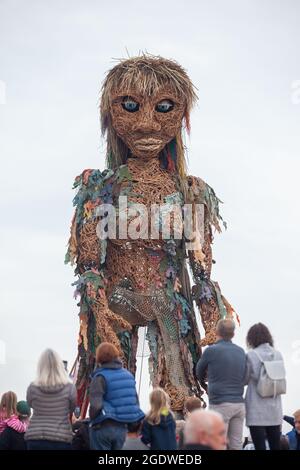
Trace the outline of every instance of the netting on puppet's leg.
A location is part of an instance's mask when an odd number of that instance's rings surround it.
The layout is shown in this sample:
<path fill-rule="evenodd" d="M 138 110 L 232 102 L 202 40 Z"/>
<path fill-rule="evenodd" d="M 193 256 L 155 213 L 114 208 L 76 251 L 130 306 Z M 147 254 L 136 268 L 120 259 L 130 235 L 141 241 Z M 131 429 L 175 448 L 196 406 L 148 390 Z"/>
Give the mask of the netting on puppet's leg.
<path fill-rule="evenodd" d="M 153 321 L 148 323 L 147 334 L 147 338 L 150 350 L 149 365 L 150 379 L 153 386 L 162 388 L 167 392 L 170 397 L 171 403 L 171 407 L 173 411 L 181 411 L 183 408 L 185 399 L 190 393 L 186 384 L 182 364 L 182 360 L 178 356 L 180 355 L 178 337 L 177 340 L 177 349 L 167 349 L 172 343 L 166 345 L 162 334 L 160 323 L 159 321 Z M 170 354 L 175 351 L 174 360 L 170 361 Z M 175 375 L 179 370 L 179 378 Z"/>
<path fill-rule="evenodd" d="M 158 324 L 162 338 L 166 365 L 170 382 L 175 386 L 184 390 L 188 390 L 188 384 L 186 378 L 180 350 L 180 345 L 177 322 L 171 311 L 166 309 L 163 315 L 159 315 L 157 319 Z"/>
<path fill-rule="evenodd" d="M 199 345 L 200 336 L 194 316 L 193 310 L 186 300 L 178 298 L 185 307 L 186 316 L 185 317 L 186 322 L 182 330 L 170 303 L 164 292 L 160 292 L 153 298 L 152 303 L 157 313 L 157 321 L 149 324 L 148 329 L 148 339 L 153 358 L 151 360 L 153 377 L 156 373 L 159 380 L 155 380 L 170 394 L 172 408 L 175 411 L 182 411 L 184 406 L 185 399 L 189 396 L 193 395 L 202 399 L 203 390 L 195 375 L 195 366 L 201 354 L 201 349 Z M 157 360 L 154 359 L 156 352 Z"/>

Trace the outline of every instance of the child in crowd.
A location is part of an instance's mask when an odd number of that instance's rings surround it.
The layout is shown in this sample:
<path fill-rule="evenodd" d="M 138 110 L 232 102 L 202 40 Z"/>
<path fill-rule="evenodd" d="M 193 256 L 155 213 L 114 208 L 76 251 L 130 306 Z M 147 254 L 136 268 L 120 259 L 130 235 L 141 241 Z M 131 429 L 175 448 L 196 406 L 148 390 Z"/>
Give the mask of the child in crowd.
<path fill-rule="evenodd" d="M 151 408 L 143 423 L 142 430 L 142 435 L 141 439 L 143 443 L 149 446 L 151 450 L 177 450 L 176 437 L 176 426 L 174 418 L 170 408 L 170 402 L 169 397 L 165 391 L 160 388 L 155 388 L 150 395 L 150 404 Z"/>
<path fill-rule="evenodd" d="M 7 420 L 13 417 L 16 417 L 17 409 L 16 411 L 17 401 L 17 397 L 15 393 L 11 391 L 5 392 L 2 396 L 0 404 L 0 434 L 2 433 L 7 426 Z"/>
<path fill-rule="evenodd" d="M 0 450 L 26 450 L 26 446 L 24 436 L 28 426 L 31 413 L 30 407 L 26 401 L 19 401 L 16 406 L 16 414 L 12 415 L 4 421 L 6 426 L 0 435 Z"/>
<path fill-rule="evenodd" d="M 141 437 L 142 419 L 141 421 L 130 423 L 127 426 L 127 436 L 124 444 L 122 450 L 149 450 L 149 447 L 141 441 Z"/>
<path fill-rule="evenodd" d="M 183 448 L 184 444 L 184 432 L 185 420 L 189 417 L 190 413 L 197 409 L 201 409 L 202 408 L 202 404 L 201 399 L 195 396 L 190 396 L 185 400 L 184 409 L 184 419 L 176 421 L 176 433 L 178 445 L 179 449 Z"/>

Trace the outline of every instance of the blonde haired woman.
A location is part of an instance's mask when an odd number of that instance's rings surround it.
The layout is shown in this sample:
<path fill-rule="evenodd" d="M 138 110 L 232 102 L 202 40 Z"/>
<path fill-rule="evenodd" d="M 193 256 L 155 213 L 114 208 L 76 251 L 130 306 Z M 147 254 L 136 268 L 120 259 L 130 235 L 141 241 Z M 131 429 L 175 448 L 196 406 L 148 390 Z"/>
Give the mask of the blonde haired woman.
<path fill-rule="evenodd" d="M 71 382 L 65 370 L 63 362 L 58 354 L 51 349 L 47 349 L 42 354 L 38 363 L 36 380 L 29 385 L 27 392 L 27 401 L 29 405 L 33 410 L 33 414 L 27 431 L 25 435 L 28 450 L 67 450 L 71 448 L 72 434 L 70 419 L 70 415 L 73 411 L 76 405 L 76 388 Z"/>
<path fill-rule="evenodd" d="M 142 429 L 142 442 L 150 447 L 151 450 L 177 450 L 176 435 L 176 426 L 174 418 L 170 408 L 170 400 L 168 395 L 162 388 L 155 388 L 150 395 L 150 411 L 144 421 Z"/>

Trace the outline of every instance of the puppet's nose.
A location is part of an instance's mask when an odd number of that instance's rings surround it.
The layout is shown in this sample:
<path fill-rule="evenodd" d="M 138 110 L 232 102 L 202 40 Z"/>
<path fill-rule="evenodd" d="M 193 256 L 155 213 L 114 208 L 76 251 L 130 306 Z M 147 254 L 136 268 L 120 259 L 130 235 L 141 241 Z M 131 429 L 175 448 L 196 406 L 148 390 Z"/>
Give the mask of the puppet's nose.
<path fill-rule="evenodd" d="M 140 114 L 139 119 L 135 124 L 133 128 L 134 131 L 139 131 L 147 133 L 154 132 L 159 132 L 161 129 L 161 125 L 157 120 L 156 122 L 154 111 L 150 107 L 146 107 Z"/>

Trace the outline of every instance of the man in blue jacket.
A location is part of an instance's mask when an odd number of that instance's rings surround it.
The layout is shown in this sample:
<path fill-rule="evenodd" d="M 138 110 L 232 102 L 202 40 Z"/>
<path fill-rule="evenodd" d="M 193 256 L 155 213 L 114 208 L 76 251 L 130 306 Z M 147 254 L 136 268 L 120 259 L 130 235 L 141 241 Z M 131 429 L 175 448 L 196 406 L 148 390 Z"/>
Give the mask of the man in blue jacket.
<path fill-rule="evenodd" d="M 227 430 L 228 445 L 229 449 L 236 450 L 242 449 L 243 424 L 245 416 L 245 406 L 243 396 L 246 373 L 246 354 L 242 348 L 231 342 L 234 335 L 235 325 L 232 320 L 227 318 L 219 321 L 216 328 L 217 339 L 216 343 L 206 348 L 196 367 L 196 375 L 200 381 L 204 381 L 207 375 L 208 381 L 208 388 L 209 408 L 218 412 L 223 416 Z"/>
<path fill-rule="evenodd" d="M 90 443 L 91 449 L 98 450 L 117 450 L 122 449 L 127 433 L 127 423 L 132 423 L 140 421 L 144 418 L 144 414 L 140 408 L 137 395 L 135 380 L 133 376 L 127 369 L 123 368 L 117 348 L 113 344 L 107 343 L 101 343 L 96 350 L 96 359 L 97 367 L 93 374 L 90 389 Z"/>

